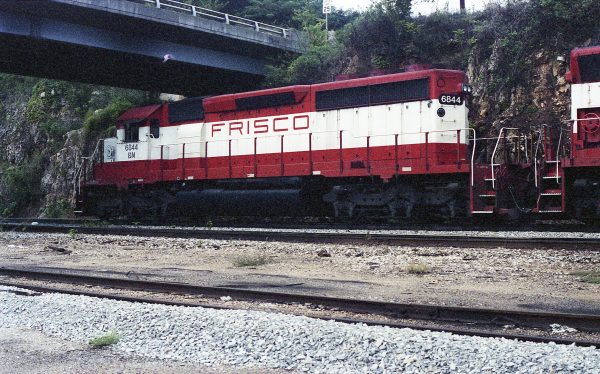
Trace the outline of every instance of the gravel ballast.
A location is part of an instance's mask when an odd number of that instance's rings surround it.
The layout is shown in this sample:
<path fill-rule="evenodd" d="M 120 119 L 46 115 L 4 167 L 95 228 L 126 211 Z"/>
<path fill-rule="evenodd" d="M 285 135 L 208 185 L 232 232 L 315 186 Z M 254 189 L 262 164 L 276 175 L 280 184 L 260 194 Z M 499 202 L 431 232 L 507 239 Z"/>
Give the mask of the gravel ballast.
<path fill-rule="evenodd" d="M 353 325 L 294 316 L 253 311 L 208 309 L 199 307 L 181 307 L 141 304 L 71 295 L 47 294 L 36 296 L 22 296 L 9 292 L 9 288 L 0 288 L 0 328 L 22 327 L 41 331 L 45 334 L 83 343 L 112 331 L 119 332 L 121 339 L 112 349 L 131 354 L 157 359 L 173 359 L 211 365 L 227 365 L 250 368 L 270 368 L 319 373 L 388 373 L 396 372 L 419 373 L 479 373 L 483 372 L 508 373 L 552 372 L 557 373 L 597 373 L 600 366 L 600 352 L 594 348 L 520 342 L 498 339 L 458 336 L 445 333 Z"/>
<path fill-rule="evenodd" d="M 175 231 L 179 230 L 182 231 L 204 231 L 208 230 L 213 231 L 233 231 L 299 234 L 337 234 L 360 235 L 385 235 L 396 236 L 449 237 L 509 238 L 532 239 L 550 239 L 554 238 L 559 239 L 600 239 L 600 232 L 554 231 L 545 230 L 541 231 L 521 231 L 517 230 L 509 231 L 487 230 L 466 230 L 454 229 L 450 230 L 440 229 L 431 230 L 423 229 L 336 229 L 316 229 L 304 228 L 300 229 L 288 228 L 246 227 L 229 227 L 225 226 L 219 227 L 195 226 L 194 227 L 184 226 L 167 227 L 163 226 L 140 226 L 122 225 L 114 226 L 108 225 L 107 228 L 113 227 L 118 228 L 141 229 L 155 229 Z"/>
<path fill-rule="evenodd" d="M 113 273 L 120 276 L 132 273 L 146 274 L 149 279 L 223 287 L 243 287 L 263 290 L 318 294 L 330 296 L 408 303 L 449 305 L 496 309 L 557 311 L 575 313 L 597 313 L 600 285 L 584 281 L 586 274 L 596 274 L 600 265 L 600 251 L 490 248 L 453 248 L 451 239 L 445 247 L 430 247 L 418 245 L 307 243 L 296 242 L 163 238 L 131 236 L 2 232 L 0 236 L 0 266 L 9 267 L 25 266 L 75 269 Z M 414 265 L 427 269 L 428 273 L 414 274 L 409 271 Z M 248 259 L 260 263 L 253 266 L 238 266 Z M 318 253 L 326 253 L 331 257 L 321 257 Z"/>

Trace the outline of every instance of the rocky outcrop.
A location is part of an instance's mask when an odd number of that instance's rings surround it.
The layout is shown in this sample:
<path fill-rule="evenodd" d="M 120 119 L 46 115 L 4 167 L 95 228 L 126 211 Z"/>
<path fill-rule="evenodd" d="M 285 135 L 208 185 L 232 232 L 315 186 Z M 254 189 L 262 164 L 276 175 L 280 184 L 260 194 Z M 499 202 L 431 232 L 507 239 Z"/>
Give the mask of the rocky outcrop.
<path fill-rule="evenodd" d="M 500 49 L 495 45 L 491 56 L 486 60 L 477 59 L 478 51 L 474 50 L 470 57 L 467 75 L 470 82 L 474 89 L 474 93 L 471 105 L 471 122 L 484 133 L 493 133 L 502 127 L 517 127 L 526 129 L 544 124 L 554 125 L 566 122 L 569 118 L 570 99 L 569 85 L 565 78 L 565 74 L 568 68 L 568 56 L 562 55 L 555 51 L 543 50 L 532 53 L 526 57 L 525 67 L 529 70 L 522 81 L 516 82 L 509 82 L 504 75 L 506 70 L 497 66 L 502 59 Z"/>
<path fill-rule="evenodd" d="M 2 113 L 3 114 L 0 118 L 0 157 L 3 162 L 14 164 L 20 164 L 37 148 L 45 143 L 45 138 L 37 126 L 32 126 L 27 123 L 25 111 L 29 97 L 21 92 L 13 92 L 5 91 L 0 94 Z"/>
<path fill-rule="evenodd" d="M 63 147 L 50 157 L 48 166 L 45 170 L 41 180 L 41 191 L 44 197 L 42 215 L 48 215 L 49 208 L 61 209 L 64 205 L 73 206 L 75 202 L 74 198 L 75 188 L 78 182 L 77 177 L 77 173 L 82 161 L 82 157 L 84 154 L 84 129 L 79 129 L 68 132 L 65 136 L 66 139 Z"/>

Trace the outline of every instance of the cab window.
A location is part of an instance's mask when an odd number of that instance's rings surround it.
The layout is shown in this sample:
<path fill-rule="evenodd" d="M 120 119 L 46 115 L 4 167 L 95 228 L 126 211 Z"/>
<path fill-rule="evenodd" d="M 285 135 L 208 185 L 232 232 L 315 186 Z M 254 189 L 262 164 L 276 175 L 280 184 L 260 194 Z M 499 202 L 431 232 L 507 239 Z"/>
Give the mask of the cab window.
<path fill-rule="evenodd" d="M 125 122 L 124 127 L 125 133 L 124 142 L 138 142 L 139 140 L 139 130 L 141 122 Z"/>
<path fill-rule="evenodd" d="M 579 57 L 579 66 L 581 77 L 582 83 L 589 83 L 596 82 L 600 81 L 600 54 L 595 55 L 583 56 Z"/>
<path fill-rule="evenodd" d="M 160 134 L 160 123 L 158 119 L 151 119 L 150 122 L 150 134 L 152 138 L 159 138 Z"/>

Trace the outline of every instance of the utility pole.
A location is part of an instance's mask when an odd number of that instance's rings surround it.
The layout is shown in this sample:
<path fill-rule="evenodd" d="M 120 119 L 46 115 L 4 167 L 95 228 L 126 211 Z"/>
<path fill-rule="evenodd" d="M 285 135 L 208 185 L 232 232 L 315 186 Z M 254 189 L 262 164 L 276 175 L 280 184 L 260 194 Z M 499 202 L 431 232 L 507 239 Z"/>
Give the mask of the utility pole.
<path fill-rule="evenodd" d="M 466 7 L 465 0 L 460 0 L 460 9 L 461 13 L 466 12 Z"/>

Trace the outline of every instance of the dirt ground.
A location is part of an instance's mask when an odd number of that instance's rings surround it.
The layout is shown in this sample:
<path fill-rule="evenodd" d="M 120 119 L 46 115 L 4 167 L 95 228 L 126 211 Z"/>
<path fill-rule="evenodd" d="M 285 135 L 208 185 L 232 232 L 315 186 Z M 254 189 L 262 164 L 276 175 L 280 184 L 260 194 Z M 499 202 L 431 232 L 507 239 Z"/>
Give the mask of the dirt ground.
<path fill-rule="evenodd" d="M 404 246 L 316 244 L 227 240 L 183 239 L 0 232 L 0 266 L 34 266 L 93 270 L 150 279 L 191 282 L 206 285 L 236 287 L 393 301 L 512 309 L 569 311 L 576 313 L 600 313 L 600 284 L 582 282 L 581 272 L 600 271 L 600 251 L 583 251 L 565 250 L 452 248 L 450 239 L 447 247 L 432 248 Z"/>

